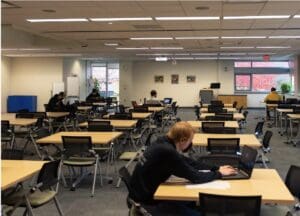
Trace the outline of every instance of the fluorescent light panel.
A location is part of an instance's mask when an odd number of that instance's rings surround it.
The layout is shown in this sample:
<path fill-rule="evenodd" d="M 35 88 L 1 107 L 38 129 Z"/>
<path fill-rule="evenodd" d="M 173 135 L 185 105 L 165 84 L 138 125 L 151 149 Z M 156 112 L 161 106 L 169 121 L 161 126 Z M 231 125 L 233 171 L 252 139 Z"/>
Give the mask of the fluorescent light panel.
<path fill-rule="evenodd" d="M 135 54 L 138 56 L 163 56 L 172 55 L 174 54 L 168 53 L 141 53 L 139 54 Z"/>
<path fill-rule="evenodd" d="M 34 23 L 49 22 L 88 22 L 88 19 L 84 18 L 61 18 L 57 19 L 25 19 L 29 22 Z"/>
<path fill-rule="evenodd" d="M 89 20 L 93 21 L 102 22 L 106 22 L 123 21 L 149 21 L 153 20 L 152 17 L 125 17 L 121 18 L 89 18 Z"/>
<path fill-rule="evenodd" d="M 81 54 L 64 53 L 35 53 L 31 54 L 25 53 L 27 54 L 8 54 L 4 56 L 13 57 L 78 57 L 83 55 Z"/>
<path fill-rule="evenodd" d="M 198 16 L 190 17 L 186 16 L 188 17 L 155 17 L 156 20 L 165 21 L 172 21 L 177 20 L 175 21 L 182 20 L 218 20 L 221 18 L 218 16 Z"/>
<path fill-rule="evenodd" d="M 181 50 L 184 48 L 182 47 L 152 47 L 149 49 L 156 50 Z"/>
<path fill-rule="evenodd" d="M 216 60 L 219 58 L 217 57 L 194 57 L 195 60 Z"/>
<path fill-rule="evenodd" d="M 229 47 L 219 47 L 222 49 L 253 49 L 254 47 L 247 46 L 243 47 L 242 46 L 238 47 L 237 45 L 237 47 L 233 46 Z"/>
<path fill-rule="evenodd" d="M 155 61 L 165 62 L 168 61 L 168 57 L 155 57 Z"/>
<path fill-rule="evenodd" d="M 3 48 L 0 50 L 5 51 L 43 51 L 52 50 L 49 48 Z"/>
<path fill-rule="evenodd" d="M 266 38 L 266 36 L 222 36 L 221 39 L 262 39 Z"/>
<path fill-rule="evenodd" d="M 104 43 L 105 46 L 118 46 L 120 44 L 116 43 Z"/>
<path fill-rule="evenodd" d="M 286 19 L 290 17 L 290 15 L 260 15 L 258 16 L 224 16 L 223 19 L 226 20 L 232 20 L 249 19 Z"/>
<path fill-rule="evenodd" d="M 147 50 L 150 48 L 146 47 L 118 47 L 115 49 L 122 50 Z"/>
<path fill-rule="evenodd" d="M 246 53 L 220 53 L 221 56 L 227 56 L 240 55 L 246 55 Z"/>
<path fill-rule="evenodd" d="M 295 39 L 300 38 L 300 36 L 269 36 L 270 39 Z"/>
<path fill-rule="evenodd" d="M 283 49 L 292 48 L 289 46 L 258 46 L 255 48 L 262 49 Z"/>
<path fill-rule="evenodd" d="M 130 40 L 173 40 L 173 38 L 171 37 L 143 37 L 139 38 L 130 38 Z"/>
<path fill-rule="evenodd" d="M 293 18 L 300 18 L 300 15 L 294 15 Z"/>
<path fill-rule="evenodd" d="M 191 53 L 191 55 L 195 55 L 206 56 L 214 55 L 218 55 L 218 53 Z"/>
<path fill-rule="evenodd" d="M 219 39 L 219 37 L 217 36 L 193 36 L 189 37 L 175 37 L 176 40 L 198 40 L 213 39 Z"/>

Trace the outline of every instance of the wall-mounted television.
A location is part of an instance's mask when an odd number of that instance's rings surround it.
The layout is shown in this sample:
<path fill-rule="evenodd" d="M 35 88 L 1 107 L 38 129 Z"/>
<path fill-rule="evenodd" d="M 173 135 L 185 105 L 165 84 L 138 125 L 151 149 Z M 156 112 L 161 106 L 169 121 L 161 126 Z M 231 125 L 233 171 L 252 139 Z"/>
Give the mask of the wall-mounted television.
<path fill-rule="evenodd" d="M 219 83 L 211 83 L 210 86 L 211 89 L 220 89 L 221 84 Z"/>

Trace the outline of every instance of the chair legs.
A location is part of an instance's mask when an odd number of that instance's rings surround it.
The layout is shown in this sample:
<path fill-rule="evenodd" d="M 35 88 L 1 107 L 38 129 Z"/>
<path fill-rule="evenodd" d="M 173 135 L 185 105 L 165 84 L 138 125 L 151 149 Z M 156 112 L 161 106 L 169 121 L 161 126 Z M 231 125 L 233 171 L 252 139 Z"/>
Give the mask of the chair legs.
<path fill-rule="evenodd" d="M 91 196 L 93 197 L 94 196 L 95 188 L 97 174 L 97 170 L 99 161 L 98 162 L 98 157 L 97 157 L 94 167 L 94 175 L 92 188 L 92 192 Z"/>
<path fill-rule="evenodd" d="M 56 196 L 54 196 L 54 200 L 55 204 L 60 216 L 64 216 L 63 212 L 60 205 L 58 200 Z"/>

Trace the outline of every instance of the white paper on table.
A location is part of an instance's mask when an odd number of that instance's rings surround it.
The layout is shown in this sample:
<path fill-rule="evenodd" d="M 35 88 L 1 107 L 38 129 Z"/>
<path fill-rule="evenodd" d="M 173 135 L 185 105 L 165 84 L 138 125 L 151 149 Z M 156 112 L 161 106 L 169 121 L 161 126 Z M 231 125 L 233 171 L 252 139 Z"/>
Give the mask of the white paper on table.
<path fill-rule="evenodd" d="M 189 189 L 210 189 L 225 190 L 230 188 L 230 183 L 226 181 L 218 180 L 210 182 L 209 183 L 197 184 L 192 184 L 186 185 L 186 188 Z"/>

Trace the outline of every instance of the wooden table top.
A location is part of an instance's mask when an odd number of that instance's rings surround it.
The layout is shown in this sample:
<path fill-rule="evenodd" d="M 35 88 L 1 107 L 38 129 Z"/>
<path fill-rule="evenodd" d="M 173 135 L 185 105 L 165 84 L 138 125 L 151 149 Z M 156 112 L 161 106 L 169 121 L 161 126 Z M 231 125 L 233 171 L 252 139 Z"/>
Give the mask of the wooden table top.
<path fill-rule="evenodd" d="M 137 120 L 114 120 L 104 119 L 100 119 L 98 120 L 105 121 L 110 121 L 111 125 L 116 128 L 131 128 L 135 127 L 135 126 L 137 122 Z M 84 122 L 78 125 L 81 127 L 86 127 L 88 126 L 88 122 Z"/>
<path fill-rule="evenodd" d="M 233 104 L 224 104 L 224 107 L 233 107 Z M 206 107 L 206 108 L 211 104 L 202 104 L 202 107 Z"/>
<path fill-rule="evenodd" d="M 48 161 L 39 161 L 19 160 L 1 160 L 1 173 L 2 171 L 1 180 L 1 190 L 4 190 L 17 184 L 23 181 L 28 179 L 36 173 L 42 168 L 43 164 L 47 162 Z"/>
<path fill-rule="evenodd" d="M 230 188 L 224 190 L 212 189 L 192 189 L 186 188 L 184 184 L 173 183 L 163 184 L 160 185 L 154 195 L 154 199 L 159 200 L 169 200 L 192 201 L 199 201 L 199 192 L 209 193 L 221 195 L 236 195 L 241 196 L 262 195 L 262 203 L 275 203 L 287 205 L 296 203 L 295 202 L 294 198 L 289 191 L 275 169 L 254 169 L 251 178 L 247 180 L 225 180 L 230 183 Z"/>
<path fill-rule="evenodd" d="M 300 119 L 300 114 L 287 114 L 287 116 L 291 119 Z"/>
<path fill-rule="evenodd" d="M 105 102 L 93 102 L 92 104 L 96 106 L 105 106 L 108 104 Z"/>
<path fill-rule="evenodd" d="M 237 109 L 236 108 L 228 107 L 226 107 L 222 108 L 227 110 L 227 112 L 232 113 L 237 112 Z M 203 113 L 207 113 L 208 112 L 208 108 L 204 107 L 205 108 L 200 108 L 200 112 Z"/>
<path fill-rule="evenodd" d="M 240 138 L 240 146 L 248 145 L 254 148 L 258 148 L 261 147 L 261 144 L 254 134 L 215 134 L 199 133 L 195 133 L 193 141 L 193 145 L 196 146 L 207 146 L 208 138 Z"/>
<path fill-rule="evenodd" d="M 235 128 L 239 128 L 238 122 L 236 121 L 222 121 L 224 122 L 224 126 L 227 127 Z M 202 122 L 204 121 L 187 121 L 188 123 L 192 125 L 193 128 L 201 128 L 202 126 Z M 208 121 L 211 122 L 223 122 L 221 121 Z"/>
<path fill-rule="evenodd" d="M 93 132 L 74 131 L 70 132 L 62 132 L 56 133 L 46 137 L 42 138 L 38 140 L 37 141 L 38 144 L 50 144 L 48 143 L 57 144 L 62 144 L 62 136 L 90 136 L 94 145 L 101 144 L 107 144 L 122 135 L 122 132 Z"/>
<path fill-rule="evenodd" d="M 51 118 L 55 118 L 64 117 L 70 114 L 68 113 L 70 112 L 47 112 L 46 115 L 47 113 L 47 117 Z"/>
<path fill-rule="evenodd" d="M 153 112 L 159 112 L 165 109 L 165 107 L 153 107 L 149 106 L 148 109 L 148 111 Z"/>
<path fill-rule="evenodd" d="M 78 106 L 77 109 L 81 111 L 87 111 L 92 109 L 92 106 Z"/>
<path fill-rule="evenodd" d="M 244 115 L 241 113 L 233 113 L 233 118 L 237 120 L 239 120 L 244 119 Z M 216 114 L 214 113 L 201 113 L 200 117 L 201 119 L 205 119 L 206 116 L 213 116 Z"/>
<path fill-rule="evenodd" d="M 276 111 L 282 113 L 288 113 L 293 112 L 293 109 L 287 108 L 277 108 Z"/>
<path fill-rule="evenodd" d="M 4 113 L 6 114 L 1 114 L 1 120 L 5 120 L 9 121 L 10 124 L 16 126 L 27 126 L 35 124 L 37 120 L 36 118 L 16 118 L 15 115 L 16 117 L 15 113 Z"/>
<path fill-rule="evenodd" d="M 139 112 L 132 112 L 132 118 L 135 119 L 145 119 L 151 116 L 153 114 L 150 112 L 141 113 Z M 103 118 L 107 118 L 105 119 L 109 118 L 109 115 L 111 114 L 106 114 L 108 115 L 104 115 Z"/>

